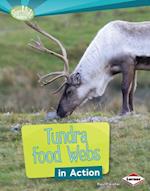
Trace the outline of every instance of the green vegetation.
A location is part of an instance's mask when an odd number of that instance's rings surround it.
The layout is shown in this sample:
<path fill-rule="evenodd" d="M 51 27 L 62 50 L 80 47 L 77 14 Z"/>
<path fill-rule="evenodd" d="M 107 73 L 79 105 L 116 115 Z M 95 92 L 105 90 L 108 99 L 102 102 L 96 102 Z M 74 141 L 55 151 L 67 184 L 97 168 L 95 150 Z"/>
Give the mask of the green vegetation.
<path fill-rule="evenodd" d="M 23 124 L 38 123 L 46 123 L 43 121 L 44 113 L 37 116 L 32 114 L 24 114 L 0 115 L 0 159 L 0 191 L 49 191 L 53 190 L 58 191 L 83 191 L 87 190 L 92 191 L 100 190 L 115 191 L 132 191 L 136 189 L 138 191 L 146 191 L 150 190 L 150 169 L 149 165 L 150 157 L 149 153 L 150 147 L 150 132 L 149 134 L 150 126 L 150 115 L 145 115 L 126 117 L 122 119 L 116 123 L 111 123 L 111 141 L 110 164 L 110 170 L 109 174 L 105 175 L 102 180 L 83 180 L 73 181 L 69 180 L 61 181 L 55 180 L 54 178 L 40 179 L 28 179 L 25 174 L 23 154 L 21 135 L 20 131 L 18 132 L 12 131 L 12 127 L 16 124 L 20 124 L 20 128 Z M 136 172 L 145 178 L 144 184 L 139 185 L 134 188 L 126 184 L 121 179 L 132 172 Z M 120 186 L 108 186 L 103 188 L 98 186 L 98 182 L 99 184 L 116 183 Z M 72 117 L 67 119 L 72 120 Z M 64 120 L 59 121 L 64 123 Z"/>
<path fill-rule="evenodd" d="M 21 136 L 20 132 L 12 131 L 12 126 L 19 124 L 20 128 L 24 124 L 28 124 L 45 123 L 43 110 L 47 110 L 47 105 L 52 111 L 58 101 L 58 97 L 50 95 L 50 90 L 59 84 L 59 82 L 52 87 L 42 88 L 38 85 L 37 80 L 36 73 L 47 73 L 52 71 L 59 70 L 63 67 L 62 63 L 57 59 L 48 55 L 40 54 L 30 49 L 27 45 L 31 38 L 36 38 L 37 34 L 23 23 L 15 20 L 4 14 L 0 14 L 0 93 L 0 111 L 3 112 L 11 111 L 20 113 L 23 112 L 31 112 L 42 111 L 40 115 L 32 114 L 16 114 L 8 115 L 0 114 L 0 191 L 49 191 L 53 190 L 58 191 L 86 191 L 106 190 L 117 191 L 132 191 L 136 189 L 138 191 L 146 191 L 150 190 L 150 170 L 149 166 L 150 157 L 149 153 L 150 149 L 150 117 L 149 113 L 150 109 L 150 104 L 149 100 L 150 92 L 150 82 L 148 72 L 138 72 L 139 82 L 135 100 L 136 110 L 143 114 L 138 116 L 132 116 L 122 119 L 116 123 L 111 123 L 111 144 L 110 171 L 108 175 L 104 176 L 104 180 L 86 181 L 57 181 L 53 178 L 45 179 L 27 179 L 25 175 L 23 155 Z M 44 29 L 61 40 L 66 48 L 69 56 L 71 71 L 77 65 L 82 55 L 90 42 L 100 28 L 110 21 L 115 20 L 142 21 L 149 20 L 150 12 L 150 8 L 137 8 L 135 9 L 127 9 L 78 14 L 73 14 L 57 16 L 36 18 L 34 22 L 36 22 Z M 83 108 L 76 111 L 71 118 L 65 120 L 72 120 L 79 119 L 83 117 L 94 116 L 106 116 L 110 117 L 118 113 L 121 104 L 120 77 L 117 77 L 109 86 L 105 96 L 100 104 L 96 101 L 90 102 Z M 122 182 L 122 178 L 132 172 L 136 172 L 145 178 L 144 184 L 133 188 Z M 118 186 L 109 186 L 104 188 L 97 186 L 97 183 L 116 183 L 121 184 Z M 54 44 L 41 37 L 44 42 L 47 46 L 59 51 Z M 89 113 L 83 115 L 85 111 Z M 59 122 L 64 122 L 64 120 L 59 120 Z"/>
<path fill-rule="evenodd" d="M 0 65 L 0 111 L 12 111 L 19 112 L 38 111 L 44 108 L 45 109 L 48 104 L 52 107 L 56 104 L 56 100 L 54 96 L 50 99 L 49 95 L 51 87 L 46 88 L 42 88 L 38 86 L 36 73 L 46 73 L 57 70 L 61 70 L 63 67 L 63 63 L 56 58 L 48 55 L 38 53 L 29 48 L 27 45 L 30 39 L 35 39 L 38 34 L 23 23 L 15 20 L 8 15 L 0 14 Z M 44 29 L 62 41 L 67 50 L 70 62 L 71 71 L 77 65 L 83 53 L 99 29 L 107 23 L 113 20 L 143 21 L 149 20 L 150 12 L 149 14 L 150 7 L 145 8 L 125 9 L 117 10 L 85 13 L 54 16 L 36 18 L 33 22 L 36 22 Z M 150 94 L 148 90 L 150 86 L 149 77 L 146 72 L 140 72 L 138 75 L 138 81 L 140 82 L 138 86 L 140 90 L 137 95 L 139 101 L 143 95 L 147 101 Z M 47 46 L 59 51 L 55 45 L 45 38 L 41 37 L 44 42 Z M 120 80 L 117 79 L 111 86 L 111 90 L 115 89 L 116 93 L 119 90 Z"/>

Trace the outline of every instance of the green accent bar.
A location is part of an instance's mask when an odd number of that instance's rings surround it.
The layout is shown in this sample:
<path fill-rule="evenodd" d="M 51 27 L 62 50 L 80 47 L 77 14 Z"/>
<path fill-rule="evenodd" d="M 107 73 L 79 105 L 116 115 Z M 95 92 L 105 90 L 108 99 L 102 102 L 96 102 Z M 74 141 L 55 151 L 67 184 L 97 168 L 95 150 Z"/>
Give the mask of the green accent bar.
<path fill-rule="evenodd" d="M 74 167 L 60 168 L 56 168 L 55 171 L 55 178 L 58 179 L 102 179 L 103 176 L 102 171 L 102 166 L 93 166 L 91 167 Z"/>

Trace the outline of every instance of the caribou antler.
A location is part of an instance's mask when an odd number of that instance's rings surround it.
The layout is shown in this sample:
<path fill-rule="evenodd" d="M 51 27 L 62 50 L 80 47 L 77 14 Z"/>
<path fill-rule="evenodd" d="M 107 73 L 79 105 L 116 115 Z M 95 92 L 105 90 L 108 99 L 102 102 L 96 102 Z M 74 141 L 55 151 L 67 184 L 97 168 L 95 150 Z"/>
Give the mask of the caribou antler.
<path fill-rule="evenodd" d="M 57 44 L 60 47 L 62 55 L 49 49 L 45 47 L 40 38 L 38 36 L 37 40 L 32 40 L 29 44 L 29 46 L 39 51 L 47 53 L 55 56 L 62 60 L 64 63 L 64 70 L 59 72 L 54 72 L 47 74 L 43 76 L 42 76 L 38 74 L 39 80 L 42 86 L 48 85 L 49 84 L 60 78 L 65 77 L 67 79 L 68 79 L 69 73 L 69 65 L 67 55 L 66 49 L 63 46 L 60 41 L 48 33 L 46 32 L 37 25 L 30 22 L 26 22 L 27 25 L 36 31 L 40 33 Z M 66 82 L 62 84 L 54 93 L 56 93 L 60 91 L 62 89 Z"/>

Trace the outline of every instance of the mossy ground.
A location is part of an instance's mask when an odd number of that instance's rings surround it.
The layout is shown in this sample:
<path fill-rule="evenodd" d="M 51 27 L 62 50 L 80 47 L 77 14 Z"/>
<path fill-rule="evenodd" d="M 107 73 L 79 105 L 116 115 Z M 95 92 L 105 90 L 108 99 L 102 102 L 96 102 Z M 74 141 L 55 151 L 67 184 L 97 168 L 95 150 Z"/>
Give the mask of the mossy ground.
<path fill-rule="evenodd" d="M 45 123 L 43 112 L 38 115 L 32 114 L 16 114 L 8 115 L 0 114 L 0 191 L 86 191 L 84 190 L 93 191 L 99 190 L 114 191 L 132 191 L 136 189 L 138 191 L 146 191 L 150 190 L 150 138 L 149 89 L 150 85 L 149 76 L 145 71 L 138 74 L 139 79 L 138 90 L 136 101 L 136 105 L 139 111 L 144 114 L 138 116 L 129 116 L 120 120 L 115 123 L 111 123 L 111 142 L 110 165 L 110 170 L 109 174 L 104 176 L 103 180 L 88 181 L 90 180 L 67 181 L 57 181 L 53 178 L 45 179 L 28 179 L 25 174 L 21 133 L 11 129 L 18 123 L 20 127 L 25 124 L 30 124 Z M 26 26 L 24 23 L 16 21 L 9 16 L 0 13 L 0 111 L 3 112 L 11 111 L 16 112 L 27 112 L 40 111 L 48 105 L 53 107 L 58 100 L 53 97 L 49 97 L 50 89 L 42 89 L 38 86 L 36 72 L 46 73 L 63 68 L 61 63 L 58 59 L 33 52 L 27 45 L 31 38 L 35 38 L 37 34 Z M 70 62 L 71 72 L 79 61 L 83 53 L 99 29 L 107 23 L 113 20 L 117 20 L 140 21 L 149 20 L 150 12 L 149 6 L 146 8 L 141 8 L 127 9 L 78 14 L 73 14 L 39 18 L 35 20 L 40 26 L 61 40 L 67 49 Z M 119 107 L 117 93 L 120 92 L 120 78 L 110 85 L 110 92 L 109 97 L 114 100 L 110 103 L 110 99 L 106 101 L 106 110 L 102 108 L 100 113 L 81 114 L 77 112 L 67 121 L 85 118 L 89 116 L 102 116 L 112 117 L 112 113 L 105 114 L 105 111 L 109 111 L 117 112 Z M 132 172 L 136 172 L 145 178 L 145 183 L 133 188 L 122 182 L 122 178 Z M 99 187 L 96 183 L 116 183 L 121 184 L 118 186 Z M 44 38 L 42 38 L 47 47 L 57 48 Z M 64 120 L 52 121 L 55 122 L 64 122 Z M 112 90 L 116 92 L 113 95 Z"/>
<path fill-rule="evenodd" d="M 44 117 L 44 112 L 38 115 L 32 114 L 15 114 L 7 115 L 1 114 L 0 117 L 0 182 L 0 191 L 49 191 L 53 190 L 58 191 L 83 191 L 87 190 L 92 191 L 100 190 L 123 191 L 132 191 L 136 189 L 138 191 L 146 191 L 150 190 L 150 157 L 149 153 L 150 149 L 150 114 L 130 116 L 121 119 L 116 123 L 111 123 L 111 139 L 110 162 L 110 170 L 109 174 L 105 175 L 102 180 L 80 180 L 72 181 L 68 180 L 60 181 L 53 179 L 55 178 L 41 179 L 28 179 L 25 174 L 25 171 L 23 155 L 23 149 L 22 145 L 21 132 L 12 130 L 12 128 L 17 124 L 21 126 L 25 124 L 48 123 L 56 122 L 58 121 L 49 121 L 45 122 Z M 134 188 L 130 187 L 122 181 L 122 178 L 132 172 L 136 172 L 145 178 L 144 184 L 139 185 Z M 77 118 L 77 114 L 69 118 L 66 120 L 71 120 Z M 116 183 L 120 186 L 111 186 L 106 183 Z M 107 186 L 98 186 L 98 184 L 107 184 Z M 64 120 L 59 120 L 58 122 L 64 122 Z M 91 116 L 95 116 L 94 114 L 90 114 Z"/>

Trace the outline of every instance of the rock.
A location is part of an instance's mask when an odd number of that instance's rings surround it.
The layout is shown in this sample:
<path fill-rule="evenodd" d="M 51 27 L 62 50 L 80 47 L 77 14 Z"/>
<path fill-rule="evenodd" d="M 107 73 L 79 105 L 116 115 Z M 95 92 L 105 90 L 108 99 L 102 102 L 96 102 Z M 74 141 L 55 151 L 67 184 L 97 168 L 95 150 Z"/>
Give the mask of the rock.
<path fill-rule="evenodd" d="M 40 115 L 40 112 L 37 112 L 33 113 L 33 115 L 38 116 Z"/>
<path fill-rule="evenodd" d="M 49 120 L 58 119 L 59 117 L 56 112 L 48 112 L 46 115 L 45 120 Z"/>
<path fill-rule="evenodd" d="M 107 117 L 95 116 L 94 117 L 90 116 L 91 117 L 87 117 L 82 119 L 77 119 L 73 121 L 74 120 L 69 120 L 69 122 L 103 122 L 116 123 L 120 121 L 121 119 L 121 117 L 120 116 L 110 117 L 112 118 Z"/>
<path fill-rule="evenodd" d="M 9 116 L 13 114 L 9 112 L 8 112 L 7 113 L 3 113 L 4 116 Z"/>
<path fill-rule="evenodd" d="M 16 124 L 11 127 L 11 131 L 16 132 L 20 131 L 21 127 L 21 125 L 20 124 Z"/>

